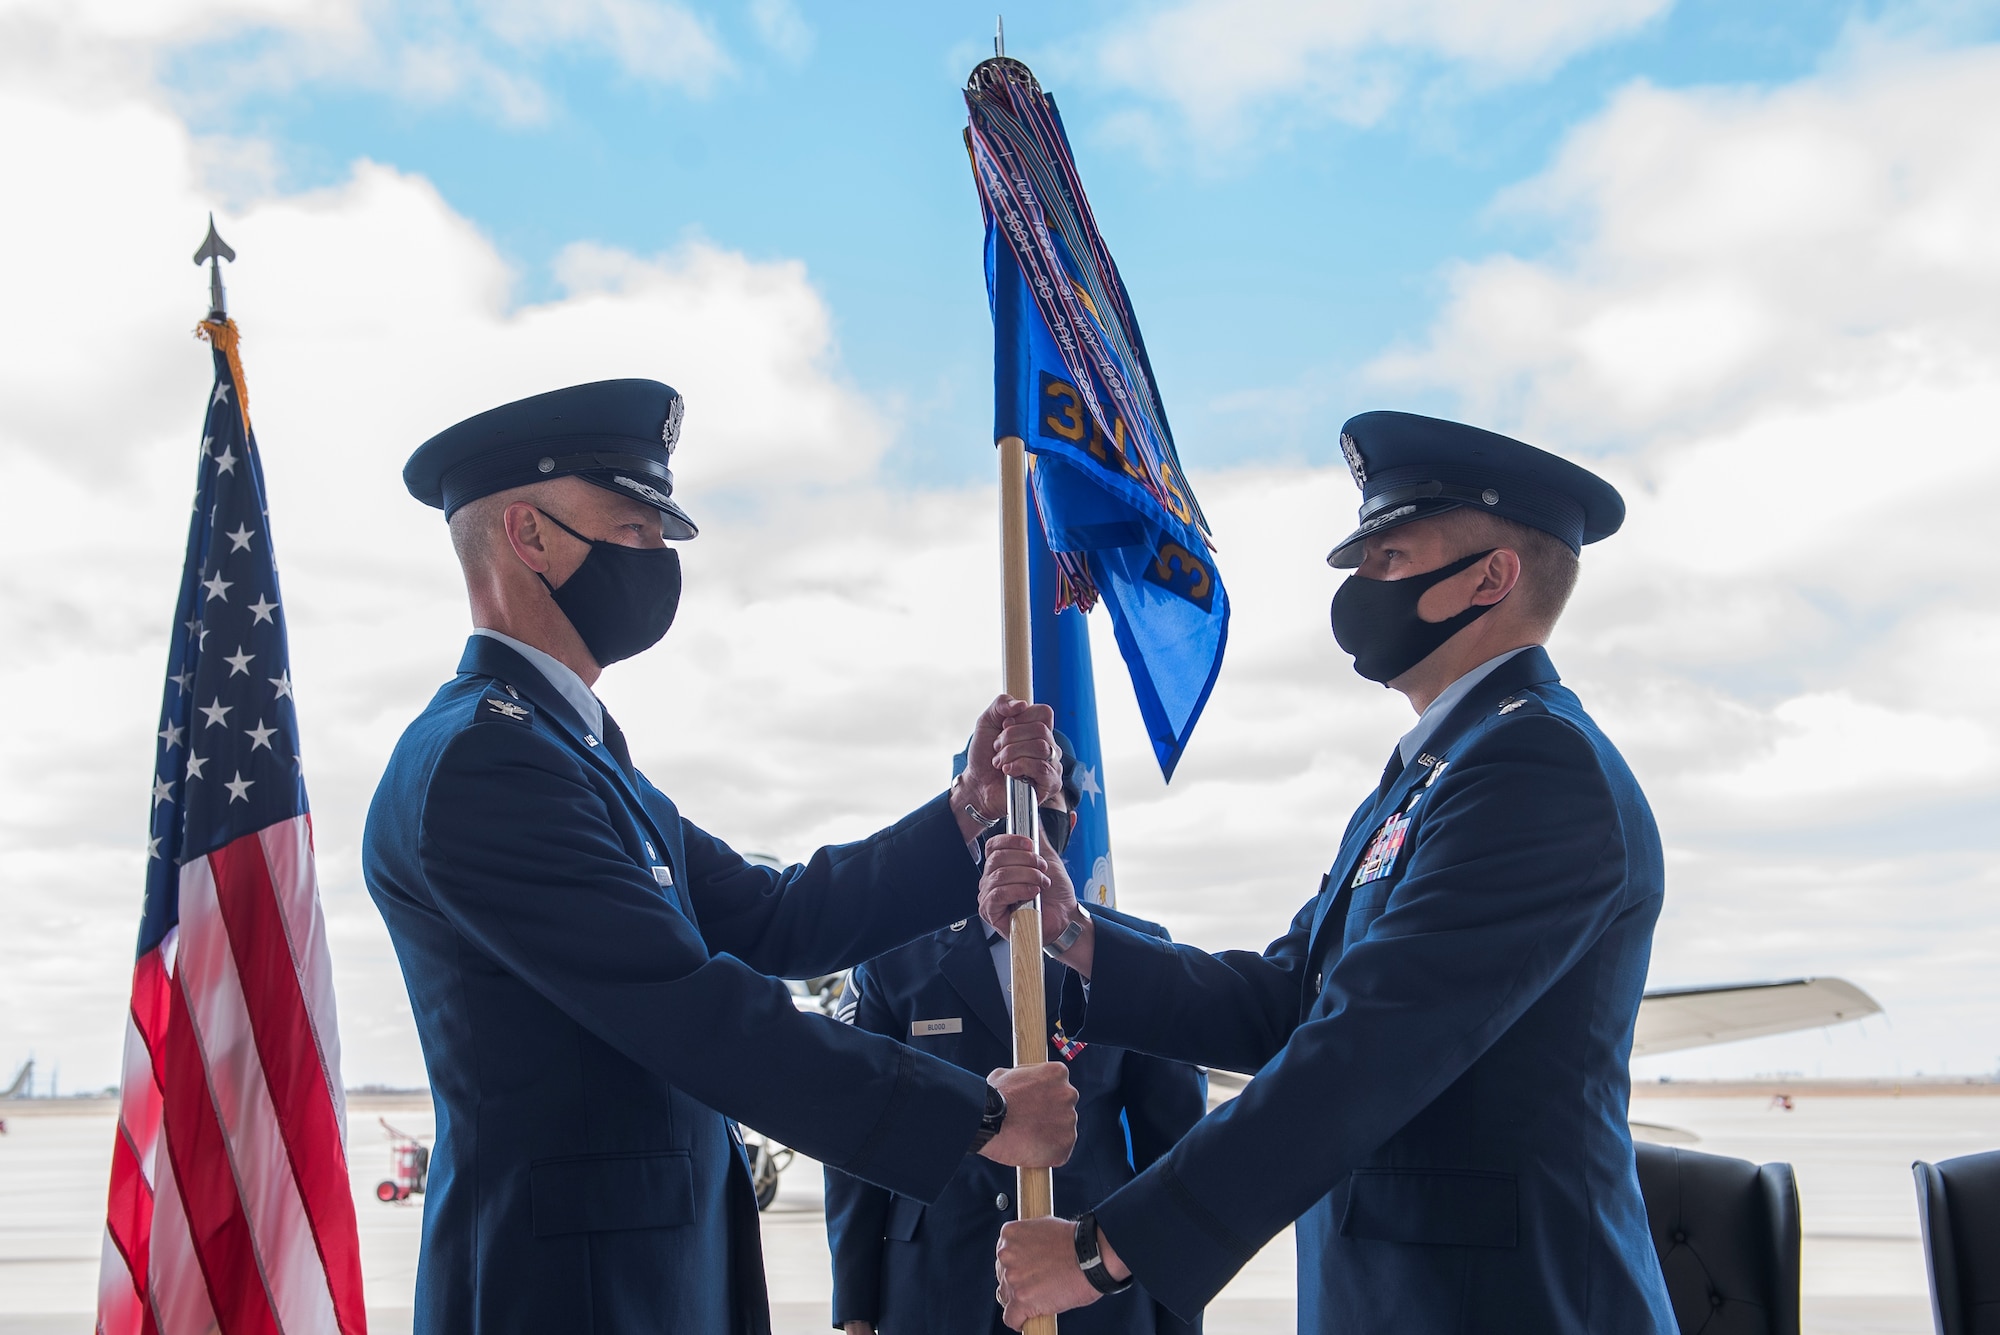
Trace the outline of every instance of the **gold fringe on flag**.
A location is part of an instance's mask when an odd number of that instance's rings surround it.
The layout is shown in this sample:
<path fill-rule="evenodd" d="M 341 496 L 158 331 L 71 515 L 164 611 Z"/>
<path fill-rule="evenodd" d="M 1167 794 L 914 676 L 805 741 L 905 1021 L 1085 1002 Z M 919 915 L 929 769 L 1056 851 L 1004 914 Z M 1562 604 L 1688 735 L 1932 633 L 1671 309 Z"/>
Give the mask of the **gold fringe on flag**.
<path fill-rule="evenodd" d="M 243 418 L 246 436 L 250 430 L 247 397 L 247 387 L 239 355 L 240 332 L 233 318 L 225 317 L 222 321 L 202 320 L 194 332 L 195 337 L 208 341 L 226 356 L 236 390 L 238 406 Z"/>

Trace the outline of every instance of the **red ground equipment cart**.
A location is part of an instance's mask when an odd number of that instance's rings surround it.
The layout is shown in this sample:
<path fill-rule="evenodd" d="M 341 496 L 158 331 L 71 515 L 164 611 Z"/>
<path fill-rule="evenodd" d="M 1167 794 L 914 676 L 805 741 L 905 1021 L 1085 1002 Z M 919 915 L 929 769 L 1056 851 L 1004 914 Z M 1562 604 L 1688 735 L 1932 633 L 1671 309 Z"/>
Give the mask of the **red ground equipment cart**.
<path fill-rule="evenodd" d="M 377 1199 L 388 1204 L 406 1201 L 413 1195 L 422 1195 L 426 1188 L 430 1151 L 418 1139 L 397 1129 L 378 1116 L 378 1121 L 392 1142 L 391 1159 L 393 1177 L 378 1184 L 376 1191 Z"/>

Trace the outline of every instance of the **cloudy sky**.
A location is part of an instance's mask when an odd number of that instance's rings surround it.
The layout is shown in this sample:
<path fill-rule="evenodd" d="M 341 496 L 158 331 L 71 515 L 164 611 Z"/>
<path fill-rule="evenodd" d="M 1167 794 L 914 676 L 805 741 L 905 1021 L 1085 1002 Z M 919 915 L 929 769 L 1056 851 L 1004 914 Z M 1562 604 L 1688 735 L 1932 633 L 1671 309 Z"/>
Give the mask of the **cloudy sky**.
<path fill-rule="evenodd" d="M 2000 487 L 2000 8 L 1992 4 L 1570 0 L 1185 0 L 1008 7 L 1010 52 L 1031 62 L 1061 102 L 1099 218 L 1130 286 L 1236 605 L 1228 662 L 1172 789 L 1159 782 L 1107 630 L 1096 627 L 1120 901 L 1205 946 L 1262 945 L 1312 891 L 1350 809 L 1409 717 L 1400 700 L 1354 676 L 1328 635 L 1326 550 L 1357 501 L 1334 444 L 1345 416 L 1375 406 L 1432 411 L 1507 430 L 1603 470 L 1631 502 L 1625 533 L 1587 554 L 1583 589 L 1551 649 L 1648 787 L 1668 845 L 1670 891 L 1652 962 L 1655 986 L 1832 973 L 1866 986 L 1889 1012 L 1865 1025 L 1647 1060 L 1639 1074 L 1985 1072 L 2000 1066 L 2000 558 L 1990 500 Z M 441 523 L 400 490 L 400 462 L 429 433 L 493 403 L 580 380 L 639 374 L 673 382 L 690 400 L 678 479 L 704 534 L 685 551 L 690 590 L 670 640 L 602 684 L 643 765 L 695 819 L 745 847 L 790 856 L 864 832 L 928 796 L 997 676 L 987 320 L 957 86 L 991 41 L 987 9 L 926 3 L 814 10 L 783 0 L 0 0 L 0 249 L 11 261 L 0 345 L 0 470 L 18 539 L 0 574 L 0 685 L 14 709 L 0 782 L 0 1066 L 34 1054 L 71 1089 L 113 1081 L 140 896 L 154 729 L 209 363 L 189 334 L 207 293 L 189 259 L 211 210 L 242 258 L 228 275 L 270 484 L 350 1083 L 422 1079 L 397 965 L 357 873 L 362 811 L 395 736 L 455 663 L 464 614 Z"/>

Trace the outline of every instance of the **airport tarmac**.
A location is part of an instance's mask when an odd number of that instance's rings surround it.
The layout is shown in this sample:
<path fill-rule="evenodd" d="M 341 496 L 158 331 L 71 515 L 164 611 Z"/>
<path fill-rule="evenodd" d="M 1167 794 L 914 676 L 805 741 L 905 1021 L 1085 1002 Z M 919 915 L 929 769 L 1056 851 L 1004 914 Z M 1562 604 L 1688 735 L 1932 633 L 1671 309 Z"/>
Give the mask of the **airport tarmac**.
<path fill-rule="evenodd" d="M 2000 1147 L 2000 1086 L 1959 1097 L 1868 1090 L 1821 1094 L 1795 1089 L 1791 1111 L 1773 1106 L 1768 1087 L 1642 1086 L 1634 1100 L 1633 1118 L 1694 1135 L 1693 1148 L 1760 1161 L 1787 1160 L 1796 1168 L 1802 1202 L 1805 1315 L 1807 1335 L 1925 1335 L 1931 1328 L 1909 1163 Z M 91 1328 L 114 1107 L 109 1100 L 63 1100 L 0 1104 L 7 1133 L 0 1137 L 0 1335 L 80 1335 Z M 389 1168 L 389 1142 L 377 1118 L 424 1137 L 433 1130 L 427 1098 L 356 1094 L 350 1100 L 349 1145 L 373 1335 L 407 1333 L 419 1240 L 420 1205 L 382 1205 L 373 1190 Z M 783 1176 L 778 1197 L 762 1220 L 777 1335 L 805 1335 L 830 1329 L 830 1289 L 818 1166 L 800 1157 Z M 1289 1232 L 1274 1240 L 1210 1307 L 1206 1328 L 1213 1335 L 1290 1330 L 1293 1322 L 1293 1259 Z"/>

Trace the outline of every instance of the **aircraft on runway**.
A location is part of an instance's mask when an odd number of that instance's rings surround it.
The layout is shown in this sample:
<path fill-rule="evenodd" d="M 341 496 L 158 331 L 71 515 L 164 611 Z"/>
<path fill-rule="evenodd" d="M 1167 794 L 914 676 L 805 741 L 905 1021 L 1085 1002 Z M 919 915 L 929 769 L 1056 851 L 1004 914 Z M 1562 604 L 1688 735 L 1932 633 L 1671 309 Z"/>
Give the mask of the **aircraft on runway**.
<path fill-rule="evenodd" d="M 10 1085 L 0 1092 L 0 1100 L 17 1100 L 31 1098 L 35 1060 L 30 1056 L 20 1067 Z"/>
<path fill-rule="evenodd" d="M 1645 992 L 1636 1020 L 1633 1056 L 1645 1056 L 1856 1021 L 1882 1012 L 1882 1007 L 1861 988 L 1843 979 L 1828 977 L 1660 989 Z M 1250 1078 L 1245 1074 L 1210 1070 L 1210 1107 L 1239 1094 Z M 1636 1122 L 1633 1126 L 1641 1138 L 1679 1141 L 1686 1133 Z"/>
<path fill-rule="evenodd" d="M 1644 994 L 1636 1023 L 1633 1056 L 1646 1056 L 1733 1041 L 1855 1021 L 1882 1012 L 1882 1007 L 1858 986 L 1839 978 L 1806 978 L 1793 980 L 1652 990 Z"/>

